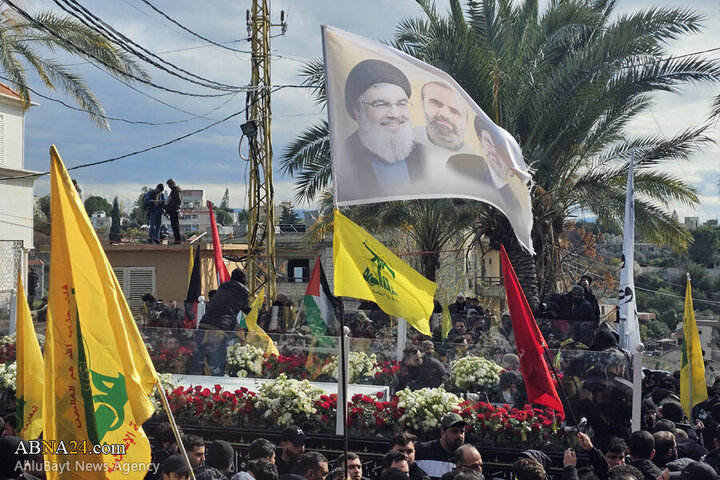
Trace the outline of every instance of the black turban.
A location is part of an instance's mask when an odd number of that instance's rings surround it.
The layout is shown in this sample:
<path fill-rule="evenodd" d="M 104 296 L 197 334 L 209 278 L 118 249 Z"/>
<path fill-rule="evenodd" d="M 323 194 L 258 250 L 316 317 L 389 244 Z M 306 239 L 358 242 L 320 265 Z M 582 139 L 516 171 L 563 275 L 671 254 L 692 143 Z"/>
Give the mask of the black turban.
<path fill-rule="evenodd" d="M 396 67 L 389 63 L 381 60 L 369 59 L 361 62 L 354 66 L 348 75 L 345 86 L 345 98 L 346 108 L 351 117 L 356 120 L 354 109 L 355 104 L 357 100 L 367 89 L 373 85 L 381 83 L 385 83 L 397 85 L 404 90 L 408 98 L 411 96 L 411 87 L 408 79 L 403 72 Z"/>

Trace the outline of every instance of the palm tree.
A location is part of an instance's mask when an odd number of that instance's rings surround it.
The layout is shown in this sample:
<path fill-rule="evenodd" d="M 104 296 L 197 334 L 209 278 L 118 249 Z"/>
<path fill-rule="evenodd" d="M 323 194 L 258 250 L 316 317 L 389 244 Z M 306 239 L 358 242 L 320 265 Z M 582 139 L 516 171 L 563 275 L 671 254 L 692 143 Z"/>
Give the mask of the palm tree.
<path fill-rule="evenodd" d="M 147 75 L 138 65 L 132 56 L 95 31 L 69 17 L 50 12 L 43 12 L 33 15 L 19 11 L 5 5 L 0 8 L 0 65 L 3 80 L 10 83 L 20 96 L 24 108 L 29 108 L 31 100 L 31 90 L 28 80 L 28 68 L 35 71 L 48 89 L 55 90 L 57 86 L 73 98 L 80 108 L 86 111 L 94 123 L 100 127 L 109 130 L 109 125 L 104 116 L 104 109 L 83 78 L 74 73 L 54 58 L 44 56 L 40 51 L 47 48 L 51 53 L 61 50 L 80 57 L 126 81 L 136 78 L 149 79 Z"/>
<path fill-rule="evenodd" d="M 636 229 L 652 241 L 669 243 L 678 250 L 686 249 L 690 234 L 672 217 L 672 206 L 677 202 L 694 206 L 698 201 L 696 191 L 688 182 L 661 169 L 665 162 L 688 159 L 695 150 L 710 141 L 705 133 L 709 124 L 691 127 L 671 138 L 629 136 L 627 123 L 649 107 L 654 91 L 676 91 L 692 82 L 716 82 L 720 73 L 718 62 L 694 56 L 667 57 L 665 44 L 681 35 L 699 32 L 700 15 L 688 9 L 653 8 L 612 19 L 614 0 L 589 0 L 570 2 L 554 2 L 541 14 L 537 0 L 470 0 L 464 13 L 458 0 L 451 0 L 449 14 L 442 16 L 428 0 L 418 0 L 426 16 L 403 21 L 398 27 L 393 46 L 449 73 L 493 120 L 517 139 L 527 163 L 534 169 L 532 194 L 534 222 L 532 235 L 537 255 L 533 258 L 518 245 L 507 219 L 493 208 L 483 205 L 477 208 L 476 236 L 489 238 L 493 248 L 505 244 L 531 305 L 554 290 L 561 271 L 556 245 L 563 232 L 565 219 L 581 211 L 592 212 L 606 225 L 621 225 L 629 159 L 635 157 Z M 298 173 L 298 196 L 311 198 L 325 187 L 330 176 L 326 124 L 319 124 L 299 136 L 284 157 L 287 172 Z M 314 87 L 317 100 L 324 98 L 317 64 L 308 64 L 303 72 L 307 84 Z"/>

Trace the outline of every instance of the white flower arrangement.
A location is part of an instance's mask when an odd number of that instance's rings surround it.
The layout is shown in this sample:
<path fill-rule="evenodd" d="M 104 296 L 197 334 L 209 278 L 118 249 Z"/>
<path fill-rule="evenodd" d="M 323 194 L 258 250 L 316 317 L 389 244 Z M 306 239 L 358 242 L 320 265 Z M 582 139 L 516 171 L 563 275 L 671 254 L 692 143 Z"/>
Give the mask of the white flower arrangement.
<path fill-rule="evenodd" d="M 399 398 L 398 407 L 405 408 L 403 415 L 398 419 L 398 423 L 404 429 L 418 432 L 422 432 L 439 428 L 442 417 L 450 411 L 458 409 L 461 399 L 454 394 L 446 391 L 442 388 L 424 388 L 419 390 L 413 391 L 406 389 L 396 392 Z"/>
<path fill-rule="evenodd" d="M 492 387 L 498 383 L 502 372 L 503 368 L 497 364 L 485 358 L 476 356 L 468 356 L 457 360 L 451 364 L 451 375 L 450 379 L 451 383 L 461 390 L 468 391 L 477 391 Z"/>
<path fill-rule="evenodd" d="M 349 352 L 348 367 L 348 383 L 354 383 L 361 379 L 373 379 L 376 373 L 382 371 L 377 365 L 378 362 L 375 354 L 368 355 L 363 352 Z M 339 375 L 338 370 L 338 357 L 334 356 L 332 361 L 322 368 L 321 374 L 326 374 L 337 380 Z"/>
<path fill-rule="evenodd" d="M 0 390 L 5 390 L 11 392 L 16 392 L 17 366 L 16 362 L 11 362 L 13 363 L 7 365 L 3 364 L 0 364 Z"/>
<path fill-rule="evenodd" d="M 16 345 L 16 333 L 12 333 L 12 334 L 0 337 L 0 344 L 7 344 Z M 45 339 L 45 334 L 35 333 L 42 351 L 44 349 Z"/>
<path fill-rule="evenodd" d="M 271 424 L 275 423 L 278 427 L 284 427 L 294 424 L 302 425 L 311 421 L 311 417 L 317 413 L 315 402 L 320 396 L 326 394 L 323 390 L 312 386 L 310 382 L 306 380 L 300 381 L 287 378 L 286 374 L 282 374 L 274 381 L 266 382 L 262 384 L 256 397 L 256 410 L 263 412 L 263 416 Z"/>
<path fill-rule="evenodd" d="M 261 375 L 262 371 L 262 366 L 265 359 L 263 350 L 248 344 L 236 344 L 228 348 L 227 353 L 227 363 L 226 370 L 229 376 L 242 377 L 256 377 Z"/>
<path fill-rule="evenodd" d="M 157 373 L 158 378 L 161 385 L 166 392 L 172 392 L 181 385 L 172 381 L 172 375 L 168 373 Z M 161 394 L 156 385 L 150 398 L 152 404 L 156 415 L 160 414 L 164 414 L 164 409 L 162 405 Z M 167 397 L 170 397 L 169 393 Z"/>

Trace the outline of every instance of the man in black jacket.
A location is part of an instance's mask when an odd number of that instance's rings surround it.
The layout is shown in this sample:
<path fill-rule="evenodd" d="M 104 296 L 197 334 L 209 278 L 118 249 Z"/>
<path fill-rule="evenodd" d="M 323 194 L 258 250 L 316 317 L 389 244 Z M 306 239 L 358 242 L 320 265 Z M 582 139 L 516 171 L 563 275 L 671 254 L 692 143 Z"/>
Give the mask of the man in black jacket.
<path fill-rule="evenodd" d="M 197 345 L 192 361 L 190 370 L 191 374 L 202 374 L 207 367 L 210 375 L 220 376 L 224 374 L 227 349 L 227 342 L 236 328 L 238 315 L 241 310 L 246 313 L 250 311 L 248 300 L 247 278 L 245 272 L 238 268 L 231 273 L 231 280 L 220 285 L 212 301 L 208 305 L 205 313 L 199 323 L 195 338 Z"/>
<path fill-rule="evenodd" d="M 646 431 L 641 430 L 632 433 L 629 439 L 628 445 L 631 459 L 630 465 L 638 469 L 643 475 L 645 480 L 655 480 L 663 473 L 651 460 L 655 454 L 655 443 L 652 434 Z"/>
<path fill-rule="evenodd" d="M 182 201 L 182 189 L 176 184 L 172 178 L 167 180 L 167 185 L 170 189 L 170 193 L 165 205 L 165 211 L 169 218 L 174 237 L 174 244 L 180 244 L 182 240 L 180 233 L 179 220 L 179 211 Z"/>

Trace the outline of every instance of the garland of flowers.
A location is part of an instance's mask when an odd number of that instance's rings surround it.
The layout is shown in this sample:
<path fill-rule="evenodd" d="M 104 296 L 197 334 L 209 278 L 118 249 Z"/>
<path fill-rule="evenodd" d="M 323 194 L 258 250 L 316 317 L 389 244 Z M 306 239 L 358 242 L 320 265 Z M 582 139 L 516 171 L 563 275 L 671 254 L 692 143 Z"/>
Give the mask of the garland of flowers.
<path fill-rule="evenodd" d="M 452 386 L 462 391 L 479 391 L 493 387 L 499 382 L 500 375 L 503 371 L 502 367 L 488 359 L 477 356 L 467 356 L 454 361 L 451 365 L 451 374 L 450 381 Z"/>
<path fill-rule="evenodd" d="M 15 334 L 8 336 L 3 336 L 0 340 L 0 364 L 9 364 L 15 361 L 16 357 L 15 340 Z"/>
<path fill-rule="evenodd" d="M 268 425 L 275 425 L 285 427 L 294 424 L 302 426 L 312 426 L 314 418 L 318 412 L 314 400 L 324 394 L 323 390 L 312 386 L 309 381 L 288 379 L 285 374 L 281 374 L 275 381 L 266 382 L 260 387 L 256 400 L 256 408 L 263 412 L 263 416 Z"/>
<path fill-rule="evenodd" d="M 498 407 L 489 403 L 464 401 L 460 405 L 460 415 L 467 421 L 469 428 L 468 437 L 478 444 L 496 444 L 504 446 L 513 446 L 525 448 L 561 450 L 564 446 L 564 431 L 559 427 L 564 419 L 563 415 L 548 409 L 534 408 L 530 405 L 526 405 L 523 409 L 513 408 L 506 404 Z"/>
<path fill-rule="evenodd" d="M 16 389 L 17 367 L 16 363 L 14 360 L 11 364 L 0 364 L 0 390 L 6 391 L 10 393 L 14 393 Z"/>
<path fill-rule="evenodd" d="M 265 360 L 264 352 L 260 349 L 249 344 L 235 344 L 227 349 L 227 361 L 226 372 L 229 376 L 240 377 L 256 377 L 261 375 L 263 370 L 263 364 Z"/>
<path fill-rule="evenodd" d="M 382 371 L 378 364 L 377 358 L 375 354 L 368 355 L 363 352 L 349 352 L 348 365 L 348 383 L 363 383 L 373 380 L 376 374 Z M 333 356 L 332 361 L 323 366 L 320 373 L 328 376 L 334 380 L 338 380 L 338 356 Z"/>
<path fill-rule="evenodd" d="M 425 431 L 439 429 L 441 419 L 446 413 L 459 409 L 460 399 L 454 394 L 446 391 L 442 388 L 425 388 L 413 391 L 407 389 L 397 392 L 398 401 L 397 406 L 405 409 L 403 414 L 398 418 L 398 424 L 403 428 L 414 431 Z"/>

